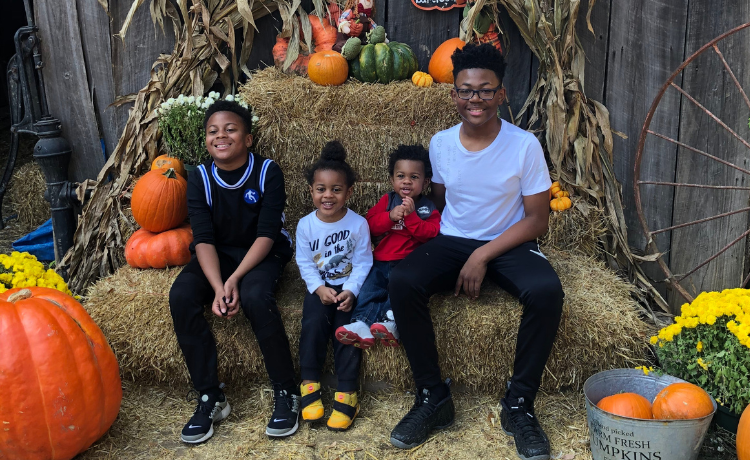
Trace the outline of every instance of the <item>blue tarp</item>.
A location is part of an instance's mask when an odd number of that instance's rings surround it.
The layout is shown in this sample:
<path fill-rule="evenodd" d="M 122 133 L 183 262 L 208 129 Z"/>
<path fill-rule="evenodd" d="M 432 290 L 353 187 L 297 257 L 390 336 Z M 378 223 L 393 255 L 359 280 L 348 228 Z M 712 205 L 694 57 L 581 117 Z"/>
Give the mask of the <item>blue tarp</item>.
<path fill-rule="evenodd" d="M 35 256 L 41 261 L 51 261 L 55 260 L 52 220 L 50 219 L 34 230 L 11 244 L 13 249 L 20 252 L 27 252 Z"/>

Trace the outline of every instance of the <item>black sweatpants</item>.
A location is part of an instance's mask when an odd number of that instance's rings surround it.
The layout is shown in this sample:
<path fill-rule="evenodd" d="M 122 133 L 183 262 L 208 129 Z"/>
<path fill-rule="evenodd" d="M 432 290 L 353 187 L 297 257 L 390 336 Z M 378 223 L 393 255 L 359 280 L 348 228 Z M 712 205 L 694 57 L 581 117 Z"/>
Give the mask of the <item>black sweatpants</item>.
<path fill-rule="evenodd" d="M 301 380 L 320 381 L 321 372 L 325 363 L 329 340 L 333 345 L 335 373 L 337 377 L 337 391 L 344 392 L 357 391 L 362 350 L 360 348 L 340 343 L 335 337 L 335 331 L 339 327 L 350 323 L 353 309 L 348 312 L 337 310 L 338 304 L 324 305 L 317 294 L 307 292 L 303 305 L 302 328 L 300 338 L 300 350 Z M 326 285 L 341 293 L 341 286 L 334 286 Z"/>
<path fill-rule="evenodd" d="M 442 383 L 432 321 L 427 303 L 432 294 L 454 288 L 461 269 L 474 250 L 487 242 L 449 236 L 441 235 L 412 251 L 395 269 L 390 276 L 389 292 L 392 308 L 402 341 L 418 388 L 432 387 Z M 487 276 L 510 294 L 518 298 L 524 308 L 518 334 L 510 395 L 533 401 L 539 388 L 542 374 L 553 344 L 560 320 L 564 294 L 557 274 L 540 251 L 537 242 L 527 242 L 492 260 L 487 266 Z"/>
<path fill-rule="evenodd" d="M 203 313 L 214 297 L 214 291 L 203 272 L 195 255 L 179 275 L 171 287 L 169 302 L 177 339 L 184 356 L 195 389 L 200 392 L 219 386 L 217 367 L 217 352 L 216 343 Z M 266 258 L 243 277 L 239 284 L 241 308 L 250 322 L 264 358 L 265 366 L 272 384 L 291 390 L 296 388 L 295 374 L 288 340 L 275 299 L 274 291 L 287 259 L 272 252 Z M 217 248 L 222 280 L 226 280 L 235 270 L 248 251 L 240 248 Z"/>

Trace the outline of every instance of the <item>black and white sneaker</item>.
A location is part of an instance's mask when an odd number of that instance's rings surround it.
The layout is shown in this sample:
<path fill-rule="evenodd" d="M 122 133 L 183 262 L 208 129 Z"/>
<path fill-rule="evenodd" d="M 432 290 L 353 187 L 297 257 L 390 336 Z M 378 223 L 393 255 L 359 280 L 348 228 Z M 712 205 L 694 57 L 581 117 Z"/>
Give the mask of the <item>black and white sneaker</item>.
<path fill-rule="evenodd" d="M 219 392 L 218 396 L 214 396 L 207 394 L 200 395 L 197 406 L 190 420 L 183 429 L 181 435 L 181 441 L 193 444 L 203 442 L 211 438 L 214 432 L 213 424 L 226 418 L 231 413 L 231 408 L 223 392 Z"/>
<path fill-rule="evenodd" d="M 271 437 L 284 437 L 289 436 L 295 433 L 299 426 L 298 420 L 300 409 L 300 396 L 281 389 L 274 388 L 274 410 L 266 430 L 266 434 Z"/>
<path fill-rule="evenodd" d="M 411 409 L 402 419 L 391 432 L 390 442 L 395 446 L 402 449 L 409 449 L 418 446 L 426 441 L 431 431 L 446 428 L 454 423 L 455 415 L 455 407 L 450 393 L 440 401 L 436 403 L 430 401 L 430 391 L 425 388 L 415 396 L 415 402 Z M 446 379 L 446 384 L 450 386 L 450 379 Z"/>
<path fill-rule="evenodd" d="M 506 397 L 501 399 L 501 427 L 506 434 L 513 436 L 519 458 L 526 460 L 548 460 L 550 456 L 550 445 L 547 437 L 534 414 L 533 407 L 522 398 L 515 399 Z"/>

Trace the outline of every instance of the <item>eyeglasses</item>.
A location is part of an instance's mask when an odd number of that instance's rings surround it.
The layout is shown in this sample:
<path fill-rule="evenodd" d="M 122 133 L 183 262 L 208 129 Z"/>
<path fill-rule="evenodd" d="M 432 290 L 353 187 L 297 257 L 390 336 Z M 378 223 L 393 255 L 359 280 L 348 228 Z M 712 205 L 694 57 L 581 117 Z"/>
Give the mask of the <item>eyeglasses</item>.
<path fill-rule="evenodd" d="M 475 94 L 478 94 L 480 99 L 487 101 L 492 100 L 495 96 L 498 91 L 502 88 L 502 84 L 494 89 L 485 89 L 475 90 L 462 88 L 460 89 L 454 86 L 454 88 L 459 98 L 464 100 L 468 100 L 472 99 Z"/>

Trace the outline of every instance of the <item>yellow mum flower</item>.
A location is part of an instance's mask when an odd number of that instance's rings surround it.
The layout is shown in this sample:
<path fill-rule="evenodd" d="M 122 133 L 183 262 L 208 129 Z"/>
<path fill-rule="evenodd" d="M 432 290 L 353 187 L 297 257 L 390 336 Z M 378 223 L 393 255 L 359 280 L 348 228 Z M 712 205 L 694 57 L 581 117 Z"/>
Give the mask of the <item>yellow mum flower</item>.
<path fill-rule="evenodd" d="M 697 358 L 696 363 L 705 370 L 708 370 L 708 363 L 706 363 L 701 359 L 703 358 Z"/>
<path fill-rule="evenodd" d="M 696 348 L 698 352 L 702 352 L 703 348 L 703 344 L 702 341 L 698 341 L 696 347 Z"/>
<path fill-rule="evenodd" d="M 657 336 L 652 336 L 650 339 L 650 343 L 655 346 L 658 341 L 658 337 Z"/>

